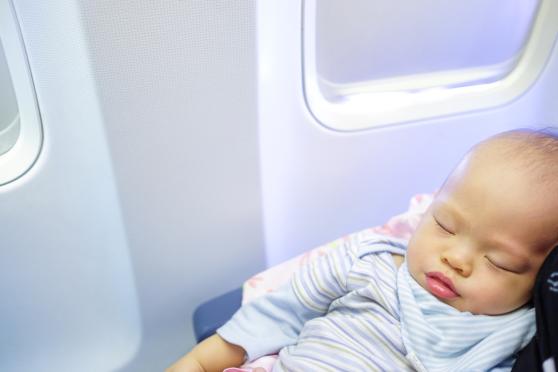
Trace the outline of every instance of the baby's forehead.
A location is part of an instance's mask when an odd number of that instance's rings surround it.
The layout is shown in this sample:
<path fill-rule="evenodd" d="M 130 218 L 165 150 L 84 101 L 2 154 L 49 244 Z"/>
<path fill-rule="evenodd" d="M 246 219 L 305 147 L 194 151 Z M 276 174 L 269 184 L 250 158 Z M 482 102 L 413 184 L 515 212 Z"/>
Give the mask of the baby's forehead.
<path fill-rule="evenodd" d="M 451 208 L 441 208 L 442 213 L 445 210 L 454 211 L 453 215 L 462 215 L 464 220 L 471 224 L 482 224 L 484 231 L 488 230 L 492 234 L 510 235 L 519 238 L 524 244 L 523 249 L 535 253 L 542 248 L 547 249 L 549 244 L 558 243 L 558 182 L 546 182 L 532 170 L 525 170 L 519 165 L 508 162 L 504 159 L 492 160 L 492 153 L 484 156 L 468 160 L 464 166 L 456 171 L 442 188 L 437 198 L 437 202 L 446 201 L 442 204 L 434 203 L 439 206 L 446 205 Z"/>

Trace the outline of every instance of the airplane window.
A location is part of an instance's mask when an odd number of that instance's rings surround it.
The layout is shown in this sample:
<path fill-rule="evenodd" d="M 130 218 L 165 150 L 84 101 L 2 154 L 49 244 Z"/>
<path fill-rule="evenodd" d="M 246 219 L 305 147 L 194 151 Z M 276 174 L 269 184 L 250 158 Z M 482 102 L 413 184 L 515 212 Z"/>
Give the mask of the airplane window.
<path fill-rule="evenodd" d="M 2 45 L 0 43 L 0 155 L 5 153 L 13 147 L 19 136 L 19 112 L 10 74 Z"/>
<path fill-rule="evenodd" d="M 343 2 L 332 0 L 305 0 L 303 7 L 303 66 L 306 100 L 310 110 L 319 121 L 332 129 L 352 130 L 403 122 L 503 103 L 503 97 L 517 96 L 542 69 L 558 32 L 558 2 L 551 0 L 473 0 L 458 2 L 431 0 L 420 1 L 358 0 Z M 503 94 L 501 90 L 509 88 L 508 94 Z"/>
<path fill-rule="evenodd" d="M 19 178 L 27 172 L 35 162 L 40 152 L 43 138 L 42 126 L 33 82 L 28 63 L 27 57 L 14 10 L 10 1 L 0 1 L 0 185 L 7 184 Z"/>
<path fill-rule="evenodd" d="M 436 75 L 446 74 L 443 85 L 473 84 L 482 81 L 494 81 L 509 73 L 516 64 L 528 35 L 539 0 L 472 0 L 461 2 L 451 2 L 435 0 L 419 1 L 410 0 L 393 2 L 389 0 L 354 0 L 349 3 L 332 0 L 321 0 L 316 3 L 316 69 L 323 84 L 333 90 L 341 85 L 368 82 L 372 85 L 380 80 L 385 88 L 389 80 L 428 74 L 432 79 L 416 81 L 408 89 L 425 89 L 430 84 L 440 84 L 441 77 L 435 80 Z M 459 72 L 450 76 L 448 71 Z"/>

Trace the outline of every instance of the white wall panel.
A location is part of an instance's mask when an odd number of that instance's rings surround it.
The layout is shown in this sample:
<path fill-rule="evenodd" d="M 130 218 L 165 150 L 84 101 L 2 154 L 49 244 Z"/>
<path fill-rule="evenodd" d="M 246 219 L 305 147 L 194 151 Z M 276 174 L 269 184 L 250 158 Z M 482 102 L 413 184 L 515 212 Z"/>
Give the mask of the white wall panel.
<path fill-rule="evenodd" d="M 36 88 L 45 133 L 44 150 L 34 168 L 19 180 L 0 189 L 0 223 L 2 227 L 0 329 L 0 371 L 160 371 L 194 344 L 191 320 L 193 309 L 204 300 L 241 285 L 244 278 L 264 267 L 256 119 L 254 2 L 200 1 L 107 1 L 61 0 L 42 2 L 21 0 L 15 2 Z"/>
<path fill-rule="evenodd" d="M 17 9 L 44 126 L 44 145 L 37 163 L 21 178 L 0 188 L 0 224 L 2 228 L 2 246 L 0 250 L 0 291 L 2 298 L 0 309 L 0 371 L 68 371 L 73 370 L 104 371 L 124 364 L 134 355 L 140 344 L 141 328 L 135 283 L 107 146 L 92 75 L 90 70 L 77 8 L 69 1 L 49 5 L 32 2 L 17 2 Z"/>
<path fill-rule="evenodd" d="M 83 2 L 82 12 L 101 106 L 137 282 L 144 333 L 143 343 L 138 356 L 124 371 L 158 370 L 165 359 L 169 363 L 191 347 L 191 317 L 193 309 L 204 300 L 240 285 L 245 277 L 254 273 L 264 265 L 256 115 L 255 26 L 254 2 L 200 1 L 154 2 L 150 1 L 97 2 Z"/>

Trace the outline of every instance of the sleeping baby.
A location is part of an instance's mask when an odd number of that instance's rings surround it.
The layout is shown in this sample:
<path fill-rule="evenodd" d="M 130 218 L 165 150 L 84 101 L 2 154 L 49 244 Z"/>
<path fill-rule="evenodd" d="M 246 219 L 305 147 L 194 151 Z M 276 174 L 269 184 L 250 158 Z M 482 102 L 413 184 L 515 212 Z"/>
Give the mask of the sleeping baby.
<path fill-rule="evenodd" d="M 219 371 L 268 354 L 280 353 L 271 371 L 509 371 L 513 365 L 516 353 L 529 342 L 535 331 L 535 312 L 529 302 L 537 271 L 558 240 L 558 137 L 545 131 L 515 130 L 491 137 L 472 148 L 445 181 L 409 242 L 364 232 L 339 241 L 328 253 L 300 269 L 287 285 L 241 307 L 231 320 L 169 368 L 167 372 Z"/>

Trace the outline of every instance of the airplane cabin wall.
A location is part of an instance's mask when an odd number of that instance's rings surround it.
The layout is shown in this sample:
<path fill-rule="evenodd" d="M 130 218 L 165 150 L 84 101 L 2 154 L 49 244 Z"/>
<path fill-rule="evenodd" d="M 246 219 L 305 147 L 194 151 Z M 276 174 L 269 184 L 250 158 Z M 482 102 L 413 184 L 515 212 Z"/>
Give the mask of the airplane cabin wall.
<path fill-rule="evenodd" d="M 44 128 L 44 145 L 36 165 L 22 178 L 0 188 L 2 239 L 1 261 L 2 285 L 0 371 L 160 371 L 194 345 L 191 317 L 195 307 L 213 296 L 238 287 L 246 277 L 264 268 L 264 259 L 256 113 L 255 12 L 254 1 L 221 1 L 107 2 L 72 0 L 41 2 L 23 0 L 14 2 L 29 60 Z"/>
<path fill-rule="evenodd" d="M 306 104 L 303 89 L 303 53 L 300 2 L 296 1 L 265 2 L 258 7 L 259 87 L 259 117 L 267 265 L 274 265 L 307 250 L 358 230 L 384 223 L 389 217 L 406 210 L 410 199 L 414 194 L 434 192 L 466 151 L 475 143 L 495 133 L 516 128 L 558 126 L 558 109 L 554 101 L 558 94 L 558 51 L 555 46 L 545 69 L 533 85 L 518 98 L 500 107 L 352 132 L 342 132 L 329 129 L 320 124 L 310 112 Z"/>
<path fill-rule="evenodd" d="M 56 0 L 45 2 L 18 0 L 15 4 L 36 89 L 45 139 L 37 164 L 21 179 L 0 188 L 1 261 L 2 283 L 0 371 L 160 371 L 194 344 L 191 322 L 192 310 L 203 301 L 237 286 L 255 272 L 345 234 L 384 222 L 389 216 L 405 210 L 412 194 L 434 191 L 469 146 L 491 134 L 516 127 L 558 125 L 558 109 L 553 102 L 558 95 L 558 53 L 556 47 L 542 75 L 524 95 L 502 107 L 356 132 L 336 132 L 319 124 L 306 107 L 302 85 L 301 2 L 297 0 L 265 2 L 247 1 L 117 1 Z"/>

